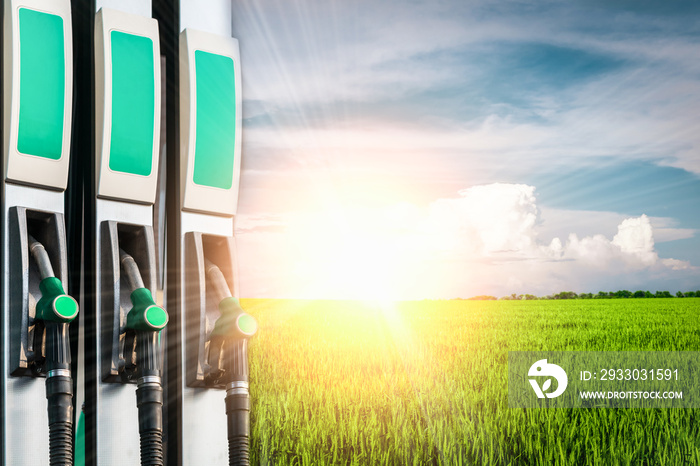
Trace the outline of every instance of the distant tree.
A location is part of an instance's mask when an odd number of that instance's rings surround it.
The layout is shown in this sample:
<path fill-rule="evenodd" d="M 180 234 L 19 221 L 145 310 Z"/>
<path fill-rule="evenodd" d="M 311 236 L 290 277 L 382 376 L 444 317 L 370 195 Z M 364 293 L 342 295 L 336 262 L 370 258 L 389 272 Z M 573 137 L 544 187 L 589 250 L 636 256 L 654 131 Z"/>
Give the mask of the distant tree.
<path fill-rule="evenodd" d="M 577 298 L 577 294 L 575 292 L 571 291 L 564 291 L 554 295 L 554 299 L 573 299 Z"/>
<path fill-rule="evenodd" d="M 486 295 L 480 295 L 473 297 L 467 299 L 470 300 L 496 300 L 498 299 L 494 296 Z"/>
<path fill-rule="evenodd" d="M 593 298 L 593 294 L 591 293 L 582 293 L 577 296 L 581 299 L 591 299 Z"/>
<path fill-rule="evenodd" d="M 609 297 L 608 293 L 604 291 L 599 291 L 595 298 L 598 299 L 605 299 Z"/>
<path fill-rule="evenodd" d="M 645 298 L 653 298 L 655 297 L 651 292 L 647 290 L 646 292 L 645 290 Z"/>
<path fill-rule="evenodd" d="M 641 290 L 637 290 L 639 291 L 635 291 L 633 295 L 634 298 L 644 298 L 645 296 L 645 292 Z"/>
<path fill-rule="evenodd" d="M 669 291 L 657 291 L 655 296 L 658 298 L 669 298 L 673 297 Z"/>
<path fill-rule="evenodd" d="M 531 294 L 525 294 L 523 298 L 523 299 L 528 300 L 535 300 L 540 299 L 536 296 Z"/>
<path fill-rule="evenodd" d="M 626 290 L 617 290 L 619 291 L 615 292 L 615 297 L 618 298 L 629 298 L 633 295 L 632 294 L 630 291 Z"/>
<path fill-rule="evenodd" d="M 680 298 L 684 298 L 685 296 L 683 292 L 679 291 L 678 292 L 677 290 L 676 297 Z"/>
<path fill-rule="evenodd" d="M 690 292 L 686 292 L 685 295 L 687 297 L 696 297 L 696 293 L 692 291 L 688 291 Z"/>

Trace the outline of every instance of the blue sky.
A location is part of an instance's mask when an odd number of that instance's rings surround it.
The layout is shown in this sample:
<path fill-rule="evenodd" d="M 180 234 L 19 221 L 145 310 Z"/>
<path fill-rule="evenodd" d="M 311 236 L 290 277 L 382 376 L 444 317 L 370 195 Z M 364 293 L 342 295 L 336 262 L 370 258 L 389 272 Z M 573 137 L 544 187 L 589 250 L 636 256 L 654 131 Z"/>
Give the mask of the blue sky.
<path fill-rule="evenodd" d="M 233 2 L 233 33 L 241 44 L 244 100 L 243 168 L 237 225 L 243 297 L 364 297 L 431 298 L 531 292 L 542 296 L 564 290 L 583 292 L 622 289 L 700 290 L 700 124 L 700 4 L 696 2 L 475 2 L 441 1 L 335 2 L 279 0 Z"/>

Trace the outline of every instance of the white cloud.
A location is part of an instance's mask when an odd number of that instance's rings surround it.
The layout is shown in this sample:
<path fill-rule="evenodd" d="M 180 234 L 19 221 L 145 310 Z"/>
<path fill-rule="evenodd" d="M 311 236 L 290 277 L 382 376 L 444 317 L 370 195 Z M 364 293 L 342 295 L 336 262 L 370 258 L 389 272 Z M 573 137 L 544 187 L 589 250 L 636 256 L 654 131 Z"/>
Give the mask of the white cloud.
<path fill-rule="evenodd" d="M 608 268 L 611 262 L 616 256 L 620 256 L 619 251 L 605 236 L 601 235 L 587 236 L 580 239 L 575 233 L 571 233 L 562 252 L 562 258 L 570 258 L 581 262 L 590 267 L 597 268 Z"/>
<path fill-rule="evenodd" d="M 690 262 L 674 259 L 660 259 L 663 266 L 673 270 L 691 270 L 695 268 L 688 263 Z"/>
<path fill-rule="evenodd" d="M 687 228 L 678 228 L 678 221 L 675 219 L 667 217 L 651 217 L 650 219 L 654 234 L 654 239 L 655 243 L 659 243 L 694 238 L 698 230 Z"/>
<path fill-rule="evenodd" d="M 454 254 L 460 251 L 468 251 L 473 254 L 487 256 L 497 253 L 527 253 L 532 249 L 536 235 L 534 229 L 537 217 L 537 212 L 533 186 L 497 183 L 469 188 L 459 192 L 460 197 L 453 199 L 440 199 L 431 204 L 426 222 L 435 245 Z"/>
<path fill-rule="evenodd" d="M 658 260 L 658 256 L 654 250 L 654 241 L 651 224 L 647 216 L 643 214 L 641 217 L 625 219 L 618 227 L 618 232 L 612 240 L 612 244 L 619 247 L 622 253 L 637 257 L 644 265 L 653 265 Z"/>

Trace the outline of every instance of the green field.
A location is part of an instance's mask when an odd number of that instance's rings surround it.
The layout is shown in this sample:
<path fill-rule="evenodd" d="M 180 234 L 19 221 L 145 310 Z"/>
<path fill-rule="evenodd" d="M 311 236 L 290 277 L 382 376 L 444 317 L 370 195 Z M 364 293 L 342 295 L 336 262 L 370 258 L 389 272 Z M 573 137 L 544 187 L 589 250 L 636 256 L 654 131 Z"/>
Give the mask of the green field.
<path fill-rule="evenodd" d="M 580 464 L 667 465 L 700 464 L 700 409 L 509 409 L 507 394 L 507 351 L 611 350 L 661 350 L 700 351 L 700 298 L 664 299 L 524 301 L 425 301 L 377 304 L 345 301 L 242 300 L 243 306 L 260 320 L 260 330 L 251 344 L 252 439 L 251 444 L 252 464 L 355 464 L 359 465 L 440 464 Z"/>

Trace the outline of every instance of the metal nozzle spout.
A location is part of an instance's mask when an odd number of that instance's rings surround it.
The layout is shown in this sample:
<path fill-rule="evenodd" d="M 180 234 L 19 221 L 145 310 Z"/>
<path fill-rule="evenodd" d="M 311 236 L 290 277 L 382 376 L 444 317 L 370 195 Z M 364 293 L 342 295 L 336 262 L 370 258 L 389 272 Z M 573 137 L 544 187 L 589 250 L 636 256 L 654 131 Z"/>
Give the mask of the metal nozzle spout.
<path fill-rule="evenodd" d="M 28 237 L 30 251 L 38 267 L 41 279 L 55 277 L 53 269 L 47 252 L 43 245 L 30 235 Z"/>
<path fill-rule="evenodd" d="M 205 266 L 206 274 L 214 294 L 217 303 L 220 303 L 223 299 L 233 297 L 225 278 L 218 266 L 207 259 L 205 259 Z"/>
<path fill-rule="evenodd" d="M 145 288 L 143 280 L 140 272 L 138 266 L 132 256 L 127 253 L 122 249 L 120 249 L 120 261 L 125 275 L 131 291 L 142 288 Z"/>

